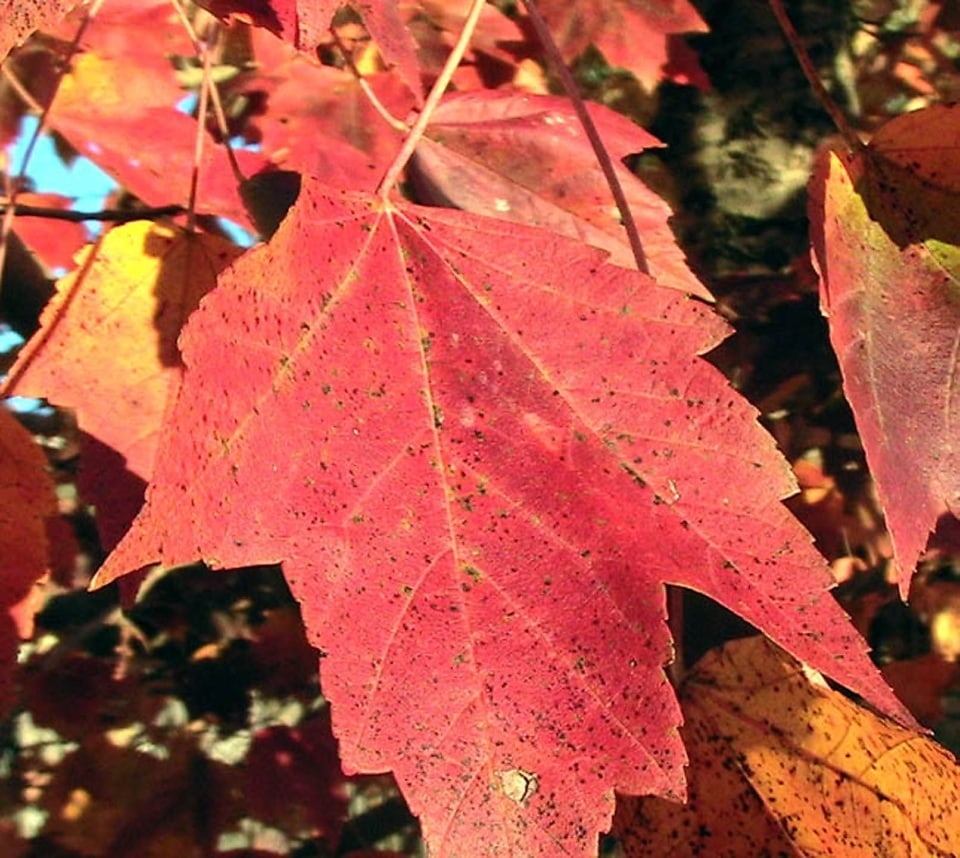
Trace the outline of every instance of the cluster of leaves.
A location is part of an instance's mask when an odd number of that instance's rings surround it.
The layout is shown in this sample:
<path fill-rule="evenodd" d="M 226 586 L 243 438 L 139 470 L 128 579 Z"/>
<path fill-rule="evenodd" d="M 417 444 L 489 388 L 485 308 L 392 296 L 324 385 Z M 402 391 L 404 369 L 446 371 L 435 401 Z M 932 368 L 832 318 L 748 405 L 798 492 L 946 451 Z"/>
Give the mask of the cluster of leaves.
<path fill-rule="evenodd" d="M 298 613 L 277 569 L 262 568 L 213 577 L 189 568 L 150 582 L 136 604 L 121 614 L 114 590 L 100 590 L 94 600 L 77 593 L 52 598 L 36 618 L 39 631 L 20 676 L 22 713 L 12 721 L 5 748 L 7 804 L 21 804 L 18 827 L 8 819 L 2 832 L 4 853 L 13 856 L 134 854 L 152 856 L 220 854 L 237 855 L 261 847 L 266 854 L 309 854 L 304 847 L 336 846 L 350 797 L 341 780 L 326 707 L 317 692 L 315 657 L 304 639 Z M 37 836 L 23 838 L 25 827 Z"/>
<path fill-rule="evenodd" d="M 596 855 L 599 833 L 613 830 L 625 854 L 817 852 L 836 842 L 848 852 L 955 854 L 959 827 L 952 758 L 923 736 L 868 657 L 865 644 L 829 592 L 831 572 L 808 534 L 782 503 L 797 482 L 752 408 L 702 356 L 728 333 L 672 236 L 668 206 L 621 163 L 660 142 L 613 110 L 554 95 L 537 32 L 542 15 L 563 64 L 594 48 L 652 92 L 659 81 L 706 81 L 678 34 L 706 29 L 689 3 L 555 0 L 520 6 L 422 0 L 338 4 L 289 0 L 115 0 L 0 4 L 0 56 L 33 32 L 4 62 L 0 136 L 9 143 L 28 110 L 121 185 L 110 216 L 122 221 L 90 241 L 46 217 L 70 201 L 31 197 L 7 175 L 3 248 L 14 261 L 14 236 L 52 268 L 77 252 L 8 376 L 5 393 L 44 397 L 77 413 L 81 451 L 77 490 L 96 510 L 101 545 L 110 552 L 93 579 L 99 587 L 199 561 L 219 570 L 279 563 L 320 664 L 331 735 L 275 576 L 252 606 L 225 599 L 231 626 L 189 646 L 172 696 L 165 676 L 127 688 L 166 644 L 143 631 L 154 586 L 143 585 L 132 620 L 115 623 L 100 675 L 76 724 L 46 713 L 64 744 L 96 734 L 49 771 L 30 766 L 35 803 L 49 818 L 40 847 L 86 854 L 230 854 L 246 816 L 332 852 L 346 813 L 347 774 L 393 772 L 433 855 Z M 819 161 L 810 213 L 832 340 L 888 521 L 904 596 L 931 529 L 949 547 L 958 509 L 956 231 L 950 217 L 960 162 L 929 128 L 956 127 L 958 113 L 943 106 L 907 116 Z M 3 605 L 12 612 L 1 643 L 8 663 L 27 627 L 29 589 L 57 561 L 56 506 L 42 456 L 12 416 L 0 412 Z M 758 638 L 709 655 L 684 684 L 685 725 L 666 671 L 674 653 L 666 609 L 668 584 L 705 594 L 760 629 L 780 650 Z M 167 698 L 187 701 L 180 734 L 164 733 L 164 772 L 153 771 L 171 825 L 153 828 L 103 798 L 139 774 L 169 716 Z M 236 706 L 209 711 L 206 662 L 241 678 Z M 4 302 L 20 307 L 43 302 L 39 279 L 11 263 Z M 250 721 L 242 771 L 217 761 L 219 734 L 239 731 L 237 709 Z M 268 729 L 251 717 L 254 687 L 287 701 L 296 714 Z M 6 676 L 5 697 L 36 719 L 46 711 Z M 299 845 L 262 838 L 241 854 L 290 854 Z M 851 703 L 825 684 L 825 673 L 893 720 Z M 33 662 L 46 678 L 63 665 L 40 647 Z M 604 164 L 583 131 L 593 126 L 614 161 Z M 222 723 L 215 735 L 183 726 L 212 714 Z M 909 789 L 922 778 L 945 786 L 919 799 Z M 277 669 L 278 652 L 297 652 L 293 673 Z M 239 231 L 263 239 L 248 250 L 229 238 Z M 129 710 L 109 713 L 102 700 L 117 693 Z M 282 782 L 290 802 L 256 787 Z M 736 793 L 735 811 L 714 801 Z"/>

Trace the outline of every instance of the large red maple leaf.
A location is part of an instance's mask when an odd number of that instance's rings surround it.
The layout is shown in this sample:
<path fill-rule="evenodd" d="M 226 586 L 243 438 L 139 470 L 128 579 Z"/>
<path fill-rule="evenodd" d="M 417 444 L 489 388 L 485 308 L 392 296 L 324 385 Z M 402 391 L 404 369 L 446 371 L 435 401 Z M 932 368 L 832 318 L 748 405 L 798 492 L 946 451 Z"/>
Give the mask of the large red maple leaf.
<path fill-rule="evenodd" d="M 725 325 L 700 304 L 640 273 L 607 264 L 601 252 L 544 231 L 443 209 L 426 209 L 308 184 L 272 241 L 239 260 L 191 318 L 180 340 L 187 369 L 143 513 L 98 576 L 101 584 L 157 559 L 170 565 L 202 558 L 214 566 L 282 561 L 314 644 L 323 651 L 322 678 L 347 771 L 394 771 L 436 855 L 595 855 L 597 832 L 609 828 L 615 791 L 682 796 L 684 753 L 677 729 L 681 715 L 662 668 L 671 658 L 663 584 L 669 582 L 701 590 L 752 621 L 788 650 L 904 720 L 910 720 L 867 659 L 862 643 L 827 592 L 828 575 L 808 536 L 778 501 L 794 489 L 789 470 L 747 405 L 699 355 L 725 335 Z"/>

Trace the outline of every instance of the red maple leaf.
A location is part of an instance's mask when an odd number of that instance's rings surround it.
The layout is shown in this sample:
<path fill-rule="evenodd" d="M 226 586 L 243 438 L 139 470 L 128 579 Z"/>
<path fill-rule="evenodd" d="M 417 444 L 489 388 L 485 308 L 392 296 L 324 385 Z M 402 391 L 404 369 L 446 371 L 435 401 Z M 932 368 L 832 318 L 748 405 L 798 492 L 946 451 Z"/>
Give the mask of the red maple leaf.
<path fill-rule="evenodd" d="M 74 256 L 87 241 L 87 233 L 82 224 L 58 221 L 41 217 L 22 216 L 17 219 L 15 228 L 19 237 L 42 262 L 48 269 L 66 268 L 72 265 Z M 75 200 L 59 194 L 48 193 L 20 192 L 17 196 L 18 204 L 42 209 L 67 210 Z"/>
<path fill-rule="evenodd" d="M 571 103 L 565 98 L 504 92 L 485 91 L 450 95 L 440 103 L 409 167 L 419 200 L 545 228 L 609 251 L 613 262 L 635 268 L 636 263 L 610 189 Z M 668 205 L 623 166 L 615 163 L 628 155 L 662 145 L 658 139 L 624 117 L 600 105 L 587 106 L 612 159 L 642 240 L 649 272 L 660 282 L 710 300 L 710 294 L 691 272 L 667 222 L 672 213 Z"/>
<path fill-rule="evenodd" d="M 198 122 L 175 108 L 183 93 L 171 68 L 142 77 L 130 74 L 128 61 L 121 55 L 101 54 L 91 51 L 77 57 L 58 91 L 50 122 L 71 144 L 143 201 L 153 205 L 176 203 L 186 205 L 190 197 Z M 238 180 L 224 147 L 209 139 L 202 154 L 197 195 L 199 211 L 214 213 L 248 226 L 249 220 L 238 189 Z M 260 155 L 243 150 L 234 153 L 243 175 L 250 176 L 270 166 Z"/>
<path fill-rule="evenodd" d="M 19 636 L 18 627 L 24 628 L 32 619 L 32 610 L 27 617 L 17 607 L 28 595 L 32 586 L 49 568 L 46 521 L 56 515 L 57 509 L 53 485 L 46 471 L 46 460 L 28 432 L 4 409 L 0 409 L 0 608 L 6 616 L 0 617 L 0 702 L 0 711 L 5 710 L 12 700 L 10 674 L 15 663 Z"/>
<path fill-rule="evenodd" d="M 419 100 L 423 100 L 416 43 L 406 27 L 395 0 L 274 0 L 257 3 L 250 0 L 204 0 L 200 4 L 221 17 L 234 14 L 269 30 L 303 51 L 313 53 L 318 45 L 330 41 L 329 32 L 334 16 L 342 6 L 349 6 L 357 12 L 387 63 L 395 67 L 397 74 Z"/>
<path fill-rule="evenodd" d="M 814 251 L 821 273 L 821 302 L 830 324 L 830 336 L 843 372 L 845 394 L 850 401 L 891 535 L 899 568 L 901 593 L 905 598 L 918 560 L 934 530 L 954 539 L 960 510 L 960 454 L 956 442 L 960 428 L 960 316 L 956 295 L 960 264 L 956 197 L 960 167 L 957 147 L 942 143 L 960 131 L 960 112 L 954 107 L 939 106 L 898 118 L 878 132 L 865 154 L 842 161 L 830 152 L 821 160 L 812 188 L 811 205 Z"/>
<path fill-rule="evenodd" d="M 516 68 L 519 52 L 525 41 L 524 33 L 517 20 L 509 17 L 494 4 L 486 4 L 482 10 L 468 48 L 453 79 L 456 90 L 470 90 L 491 86 L 491 78 L 496 79 L 495 67 L 500 66 L 500 75 L 513 72 Z M 409 29 L 418 44 L 418 55 L 423 75 L 431 82 L 438 76 L 465 24 L 472 2 L 468 0 L 401 0 L 400 8 Z"/>
<path fill-rule="evenodd" d="M 609 828 L 615 791 L 682 796 L 684 752 L 677 728 L 681 715 L 662 668 L 671 656 L 663 583 L 670 582 L 705 592 L 763 629 L 784 648 L 906 721 L 911 721 L 864 654 L 864 646 L 828 593 L 828 575 L 808 536 L 778 501 L 794 489 L 789 471 L 746 403 L 698 356 L 722 338 L 726 328 L 709 310 L 640 273 L 605 264 L 603 253 L 543 231 L 497 220 L 330 190 L 309 183 L 271 242 L 240 259 L 191 318 L 180 340 L 187 371 L 142 514 L 98 575 L 101 584 L 158 559 L 170 565 L 202 558 L 217 567 L 281 560 L 313 643 L 324 651 L 322 678 L 346 771 L 393 771 L 422 824 L 433 854 L 595 854 L 597 832 Z"/>
<path fill-rule="evenodd" d="M 592 43 L 603 53 L 608 64 L 629 69 L 647 89 L 653 89 L 663 77 L 663 70 L 669 58 L 669 36 L 690 32 L 706 32 L 707 26 L 688 0 L 538 0 L 538 4 L 565 59 L 569 62 L 581 54 Z M 703 76 L 697 68 L 690 68 L 686 74 L 672 75 L 677 80 Z"/>
<path fill-rule="evenodd" d="M 274 165 L 320 177 L 328 184 L 360 190 L 371 190 L 396 154 L 403 138 L 375 109 L 356 76 L 348 71 L 318 64 L 260 30 L 254 30 L 250 36 L 257 59 L 257 70 L 244 74 L 230 90 L 256 100 L 266 95 L 264 110 L 251 118 L 252 131 L 264 157 Z M 395 117 L 405 118 L 415 104 L 410 91 L 391 73 L 376 73 L 363 81 L 375 94 L 379 102 Z"/>

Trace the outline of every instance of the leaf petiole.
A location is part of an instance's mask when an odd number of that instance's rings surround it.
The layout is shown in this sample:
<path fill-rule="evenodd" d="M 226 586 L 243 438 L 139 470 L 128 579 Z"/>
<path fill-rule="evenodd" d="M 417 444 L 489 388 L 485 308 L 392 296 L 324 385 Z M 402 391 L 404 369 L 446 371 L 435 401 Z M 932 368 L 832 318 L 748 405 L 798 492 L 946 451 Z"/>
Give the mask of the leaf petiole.
<path fill-rule="evenodd" d="M 485 4 L 485 0 L 472 0 L 470 9 L 459 37 L 432 89 L 425 102 L 422 110 L 409 132 L 400 151 L 382 178 L 375 192 L 385 201 L 399 180 L 401 174 L 423 135 L 432 115 L 445 92 L 468 47 Z"/>
<path fill-rule="evenodd" d="M 566 66 L 554 39 L 534 0 L 522 0 L 543 48 L 573 105 L 578 118 L 593 149 L 618 209 L 638 270 L 649 274 L 646 258 L 633 216 L 611 159 L 573 78 Z"/>

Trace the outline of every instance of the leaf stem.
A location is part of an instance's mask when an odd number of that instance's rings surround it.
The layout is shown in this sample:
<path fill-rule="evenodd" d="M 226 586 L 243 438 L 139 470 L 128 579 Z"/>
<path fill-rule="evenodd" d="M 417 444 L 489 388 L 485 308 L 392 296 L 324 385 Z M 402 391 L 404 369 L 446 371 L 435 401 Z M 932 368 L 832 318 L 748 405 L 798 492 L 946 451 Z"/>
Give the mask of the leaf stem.
<path fill-rule="evenodd" d="M 211 73 L 211 54 L 208 42 L 205 38 L 200 41 L 201 50 L 202 74 L 199 97 L 197 127 L 194 151 L 194 161 L 191 174 L 191 180 L 187 210 L 187 230 L 192 233 L 196 231 L 196 202 L 206 134 L 206 123 L 209 100 L 210 89 L 213 85 Z M 219 28 L 215 24 L 214 34 L 219 35 Z"/>
<path fill-rule="evenodd" d="M 486 0 L 473 0 L 462 30 L 454 47 L 425 102 L 422 110 L 409 132 L 400 151 L 378 185 L 376 192 L 385 202 L 397 181 L 423 135 L 435 109 L 446 90 L 469 45 Z"/>
<path fill-rule="evenodd" d="M 637 267 L 641 272 L 650 273 L 638 231 L 613 163 L 574 80 L 565 63 L 554 39 L 534 0 L 522 0 L 543 48 L 573 104 L 576 114 L 596 156 L 618 209 Z"/>
<path fill-rule="evenodd" d="M 865 145 L 834 98 L 828 92 L 806 48 L 791 21 L 781 0 L 769 0 L 770 7 L 780 26 L 782 31 L 794 54 L 818 101 L 830 118 L 852 152 L 859 152 L 865 149 Z"/>
<path fill-rule="evenodd" d="M 235 179 L 239 185 L 246 181 L 230 141 L 229 128 L 218 87 L 214 84 L 210 87 L 209 96 L 221 138 Z M 180 0 L 172 0 L 173 5 L 184 28 L 193 45 L 198 58 L 202 58 L 205 52 L 205 48 Z M 200 117 L 198 121 L 205 122 L 205 117 Z"/>
<path fill-rule="evenodd" d="M 0 72 L 10 85 L 16 94 L 27 106 L 31 110 L 39 114 L 43 113 L 43 107 L 33 96 L 12 70 L 4 62 L 0 64 Z"/>
<path fill-rule="evenodd" d="M 381 118 L 395 130 L 405 134 L 410 130 L 408 124 L 394 117 L 378 97 L 354 63 L 352 55 L 343 42 L 336 28 L 331 26 L 329 31 L 340 50 L 346 64 L 350 70 L 368 101 Z"/>

